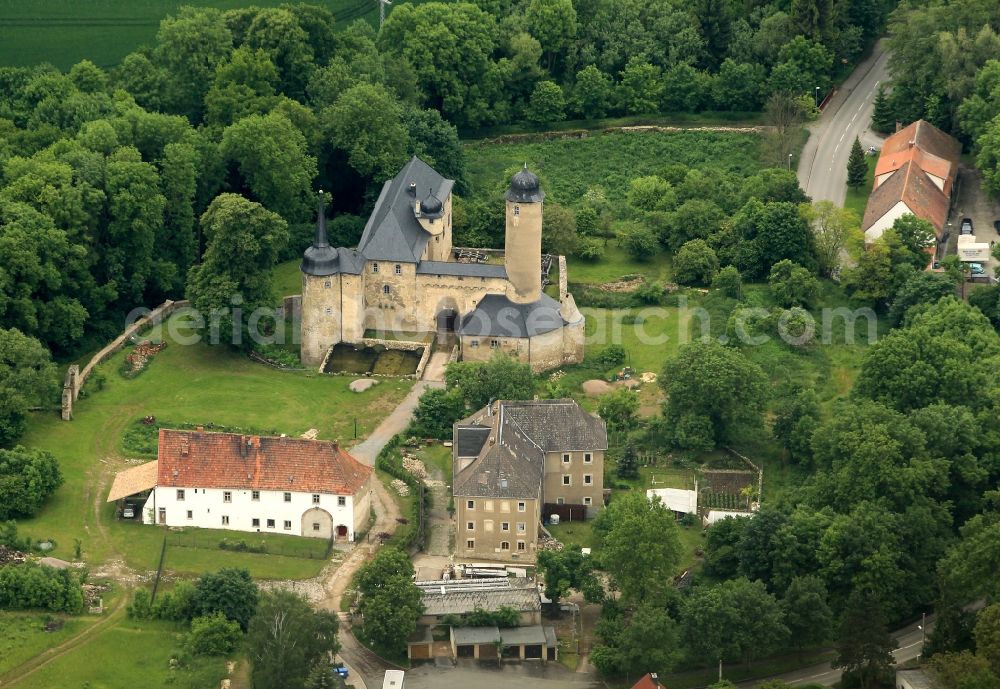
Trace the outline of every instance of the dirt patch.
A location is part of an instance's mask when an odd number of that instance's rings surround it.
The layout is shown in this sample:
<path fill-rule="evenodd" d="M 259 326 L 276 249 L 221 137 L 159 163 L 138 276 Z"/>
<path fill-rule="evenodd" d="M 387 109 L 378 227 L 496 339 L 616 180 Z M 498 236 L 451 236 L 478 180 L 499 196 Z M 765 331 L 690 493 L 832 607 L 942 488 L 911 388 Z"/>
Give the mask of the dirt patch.
<path fill-rule="evenodd" d="M 600 291 L 618 293 L 624 293 L 631 292 L 643 284 L 645 280 L 642 276 L 625 276 L 616 281 L 601 284 L 597 287 Z"/>
<path fill-rule="evenodd" d="M 606 394 L 612 390 L 612 386 L 608 383 L 602 380 L 592 379 L 584 382 L 581 387 L 584 393 L 589 396 L 598 396 Z"/>

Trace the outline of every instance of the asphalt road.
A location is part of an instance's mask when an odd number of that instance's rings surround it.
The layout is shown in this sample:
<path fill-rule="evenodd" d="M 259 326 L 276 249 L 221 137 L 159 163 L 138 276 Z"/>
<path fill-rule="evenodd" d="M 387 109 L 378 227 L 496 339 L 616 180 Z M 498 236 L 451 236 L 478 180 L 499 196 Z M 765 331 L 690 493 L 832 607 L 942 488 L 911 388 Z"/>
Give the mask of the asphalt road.
<path fill-rule="evenodd" d="M 878 85 L 886 80 L 888 55 L 879 42 L 869 58 L 860 64 L 833 96 L 820 117 L 809 126 L 810 138 L 803 150 L 798 168 L 799 184 L 814 201 L 828 200 L 842 207 L 846 196 L 847 163 L 854 138 L 858 137 L 865 149 L 873 145 L 880 148 L 882 137 L 871 131 L 869 127 L 874 100 Z"/>

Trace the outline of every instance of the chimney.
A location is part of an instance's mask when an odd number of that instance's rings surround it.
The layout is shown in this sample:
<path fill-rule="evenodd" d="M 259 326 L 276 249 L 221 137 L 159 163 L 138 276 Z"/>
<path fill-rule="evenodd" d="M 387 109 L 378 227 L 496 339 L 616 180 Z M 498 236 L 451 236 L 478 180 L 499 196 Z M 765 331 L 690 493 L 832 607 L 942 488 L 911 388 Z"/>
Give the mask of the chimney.
<path fill-rule="evenodd" d="M 243 458 L 246 458 L 248 454 L 248 448 L 250 444 L 250 440 L 244 436 L 240 436 L 239 441 L 240 453 Z"/>
<path fill-rule="evenodd" d="M 181 437 L 181 445 L 180 452 L 182 457 L 185 457 L 189 455 L 189 438 L 186 434 Z"/>
<path fill-rule="evenodd" d="M 409 186 L 408 187 L 408 192 L 410 195 L 415 197 L 416 193 L 416 186 L 415 182 L 410 182 Z"/>
<path fill-rule="evenodd" d="M 419 216 L 421 212 L 421 203 L 418 199 L 415 203 L 415 214 Z"/>
<path fill-rule="evenodd" d="M 200 425 L 196 427 L 196 431 L 200 433 L 204 432 L 204 426 Z"/>

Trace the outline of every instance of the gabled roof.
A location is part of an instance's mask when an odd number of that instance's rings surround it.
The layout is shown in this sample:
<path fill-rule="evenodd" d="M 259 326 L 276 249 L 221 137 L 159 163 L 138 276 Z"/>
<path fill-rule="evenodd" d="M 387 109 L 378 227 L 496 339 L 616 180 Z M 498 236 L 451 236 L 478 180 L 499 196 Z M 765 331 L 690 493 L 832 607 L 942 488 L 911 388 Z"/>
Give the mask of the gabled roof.
<path fill-rule="evenodd" d="M 290 438 L 161 429 L 159 437 L 157 485 L 169 487 L 245 489 L 352 495 L 361 489 L 372 472 L 371 468 L 359 462 L 333 442 Z"/>
<path fill-rule="evenodd" d="M 414 213 L 415 202 L 432 192 L 434 197 L 443 200 L 448 198 L 455 182 L 443 177 L 415 155 L 393 178 L 385 183 L 367 223 L 358 246 L 358 252 L 367 260 L 418 263 L 430 236 L 421 226 Z M 414 184 L 415 196 L 411 191 L 410 184 Z"/>
<path fill-rule="evenodd" d="M 954 179 L 961 153 L 961 142 L 924 120 L 917 120 L 884 140 L 875 174 L 880 174 L 896 169 L 913 157 L 913 152 L 918 151 L 922 169 L 939 177 Z M 897 160 L 899 164 L 893 165 L 892 160 Z"/>
<path fill-rule="evenodd" d="M 473 497 L 539 498 L 544 472 L 544 457 L 546 452 L 604 450 L 608 448 L 606 427 L 603 421 L 585 411 L 572 399 L 555 400 L 503 401 L 488 406 L 455 424 L 458 456 L 469 457 L 474 444 L 479 443 L 480 447 L 476 460 L 455 474 L 453 495 Z M 488 429 L 485 433 L 474 429 Z"/>
<path fill-rule="evenodd" d="M 947 217 L 949 206 L 949 199 L 914 163 L 906 163 L 873 192 L 869 198 L 861 228 L 864 233 L 898 203 L 902 201 L 913 214 L 931 222 L 940 237 Z"/>
<path fill-rule="evenodd" d="M 664 689 L 664 685 L 660 682 L 656 673 L 648 673 L 637 682 L 637 683 L 633 685 L 632 689 Z"/>

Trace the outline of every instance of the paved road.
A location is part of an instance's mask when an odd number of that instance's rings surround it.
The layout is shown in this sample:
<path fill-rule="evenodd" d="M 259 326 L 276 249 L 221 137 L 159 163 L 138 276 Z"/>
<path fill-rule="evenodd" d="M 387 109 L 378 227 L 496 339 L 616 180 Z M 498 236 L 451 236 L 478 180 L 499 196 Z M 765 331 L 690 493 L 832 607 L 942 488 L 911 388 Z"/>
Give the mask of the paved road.
<path fill-rule="evenodd" d="M 476 664 L 472 661 L 460 661 L 460 667 L 441 669 L 428 664 L 406 671 L 406 688 L 411 689 L 503 689 L 510 687 L 521 689 L 596 689 L 604 686 L 595 675 L 585 675 L 573 673 L 558 663 L 541 664 L 536 662 L 508 663 L 501 670 L 490 664 Z M 471 667 L 464 667 L 467 662 Z"/>
<path fill-rule="evenodd" d="M 878 85 L 886 80 L 888 55 L 879 42 L 869 58 L 860 64 L 834 95 L 818 120 L 810 125 L 810 138 L 803 150 L 798 169 L 799 184 L 814 201 L 828 200 L 842 207 L 846 196 L 847 163 L 852 143 L 857 135 L 865 148 L 872 145 L 880 147 L 882 137 L 872 132 L 869 127 L 873 104 Z"/>
<path fill-rule="evenodd" d="M 832 668 L 827 664 L 809 667 L 755 681 L 743 682 L 738 685 L 739 689 L 757 689 L 763 682 L 779 679 L 791 685 L 795 685 L 812 683 L 827 686 L 832 686 L 841 679 L 841 670 Z M 895 636 L 898 648 L 893 654 L 897 664 L 917 658 L 921 651 L 923 640 L 923 632 L 919 629 L 918 622 L 896 631 Z M 933 627 L 931 615 L 927 617 L 928 634 Z"/>

